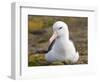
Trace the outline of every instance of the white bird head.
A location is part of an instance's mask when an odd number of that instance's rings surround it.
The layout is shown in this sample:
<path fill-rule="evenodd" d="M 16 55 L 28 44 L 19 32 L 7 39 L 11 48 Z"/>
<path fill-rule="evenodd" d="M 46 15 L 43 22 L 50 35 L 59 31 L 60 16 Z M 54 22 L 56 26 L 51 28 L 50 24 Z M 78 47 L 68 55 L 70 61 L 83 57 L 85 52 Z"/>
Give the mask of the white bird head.
<path fill-rule="evenodd" d="M 52 41 L 56 39 L 58 37 L 65 37 L 69 39 L 69 34 L 68 25 L 65 23 L 61 21 L 58 21 L 54 23 L 53 26 L 53 32 L 54 32 L 51 38 L 50 39 L 50 43 L 52 43 Z"/>

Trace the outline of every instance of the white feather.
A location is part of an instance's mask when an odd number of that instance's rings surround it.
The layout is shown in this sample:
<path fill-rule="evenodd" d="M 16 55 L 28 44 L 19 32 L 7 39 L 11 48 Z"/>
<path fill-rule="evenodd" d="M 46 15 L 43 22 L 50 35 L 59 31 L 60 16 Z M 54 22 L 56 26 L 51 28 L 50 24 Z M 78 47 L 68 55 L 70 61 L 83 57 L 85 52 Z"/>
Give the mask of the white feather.
<path fill-rule="evenodd" d="M 54 33 L 56 30 L 58 37 L 57 39 L 56 37 L 56 40 L 51 50 L 46 54 L 45 55 L 45 59 L 49 62 L 58 61 L 62 61 L 66 62 L 66 63 L 70 61 L 72 63 L 76 63 L 78 61 L 79 57 L 79 53 L 77 51 L 76 53 L 75 47 L 72 41 L 70 40 L 69 39 L 69 35 L 68 26 L 64 23 L 65 22 L 60 21 L 56 22 L 53 26 Z M 60 30 L 58 30 L 59 27 L 63 26 L 61 27 L 64 27 Z"/>

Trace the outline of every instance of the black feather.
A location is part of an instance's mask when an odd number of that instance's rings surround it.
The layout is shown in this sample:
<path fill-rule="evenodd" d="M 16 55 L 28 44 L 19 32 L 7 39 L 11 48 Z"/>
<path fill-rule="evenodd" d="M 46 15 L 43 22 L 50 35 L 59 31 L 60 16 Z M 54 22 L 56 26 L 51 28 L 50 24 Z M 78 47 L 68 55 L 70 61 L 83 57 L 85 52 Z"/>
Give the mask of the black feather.
<path fill-rule="evenodd" d="M 55 41 L 54 39 L 50 45 L 49 45 L 47 53 L 48 52 L 52 49 L 52 48 L 55 42 Z"/>

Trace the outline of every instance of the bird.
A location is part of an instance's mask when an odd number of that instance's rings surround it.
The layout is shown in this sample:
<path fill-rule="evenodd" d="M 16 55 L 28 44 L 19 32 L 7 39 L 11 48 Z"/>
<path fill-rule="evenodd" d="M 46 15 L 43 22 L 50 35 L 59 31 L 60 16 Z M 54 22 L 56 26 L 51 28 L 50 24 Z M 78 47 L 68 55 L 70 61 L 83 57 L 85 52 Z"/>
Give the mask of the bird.
<path fill-rule="evenodd" d="M 74 64 L 75 63 L 78 61 L 79 57 L 79 53 L 80 52 L 76 51 L 74 44 L 69 38 L 69 31 L 68 26 L 65 22 L 61 21 L 58 21 L 54 23 L 53 26 L 53 34 L 49 40 L 50 47 L 49 45 L 48 51 L 45 55 L 45 60 L 46 58 L 47 62 L 53 63 L 51 62 L 59 61 L 67 63 L 69 63 L 69 62 Z"/>

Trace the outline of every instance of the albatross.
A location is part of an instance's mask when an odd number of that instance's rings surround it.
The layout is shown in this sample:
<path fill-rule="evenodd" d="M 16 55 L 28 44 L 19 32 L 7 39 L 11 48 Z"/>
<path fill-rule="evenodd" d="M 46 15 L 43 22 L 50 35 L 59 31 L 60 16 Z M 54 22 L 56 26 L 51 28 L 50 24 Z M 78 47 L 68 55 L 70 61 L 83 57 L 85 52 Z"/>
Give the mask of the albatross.
<path fill-rule="evenodd" d="M 69 34 L 68 25 L 65 23 L 61 21 L 58 21 L 54 23 L 53 26 L 53 34 L 49 40 L 50 46 L 49 50 L 48 51 L 45 55 L 45 59 L 49 62 L 62 61 L 60 62 L 70 63 L 68 62 L 72 63 L 76 63 L 77 62 L 79 58 L 79 55 L 78 50 L 77 52 L 73 43 L 69 38 Z"/>

